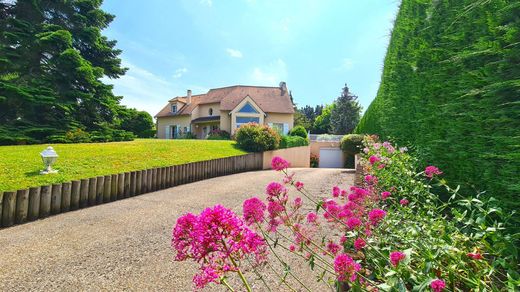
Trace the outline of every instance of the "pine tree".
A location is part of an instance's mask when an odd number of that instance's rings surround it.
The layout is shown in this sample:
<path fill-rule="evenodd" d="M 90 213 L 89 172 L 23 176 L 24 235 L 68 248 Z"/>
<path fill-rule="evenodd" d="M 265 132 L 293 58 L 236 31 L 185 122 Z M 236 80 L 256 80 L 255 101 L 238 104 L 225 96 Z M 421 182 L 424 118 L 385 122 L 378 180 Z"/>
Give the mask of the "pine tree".
<path fill-rule="evenodd" d="M 361 107 L 357 101 L 357 96 L 353 95 L 349 90 L 349 89 L 346 83 L 341 94 L 335 101 L 335 106 L 331 112 L 330 122 L 332 131 L 335 134 L 346 134 L 350 133 L 354 130 L 360 119 Z"/>

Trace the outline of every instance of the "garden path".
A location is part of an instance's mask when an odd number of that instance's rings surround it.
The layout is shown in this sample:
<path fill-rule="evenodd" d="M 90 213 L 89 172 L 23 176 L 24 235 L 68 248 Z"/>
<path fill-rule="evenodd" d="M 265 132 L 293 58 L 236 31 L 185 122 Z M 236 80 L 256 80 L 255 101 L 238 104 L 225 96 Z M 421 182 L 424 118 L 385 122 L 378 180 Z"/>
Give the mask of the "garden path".
<path fill-rule="evenodd" d="M 131 198 L 63 214 L 34 222 L 0 230 L 0 291 L 26 291 L 30 290 L 49 291 L 149 290 L 188 291 L 192 289 L 191 279 L 197 266 L 192 262 L 172 262 L 173 254 L 170 248 L 171 230 L 178 217 L 186 212 L 198 213 L 205 207 L 221 204 L 240 213 L 243 200 L 252 196 L 264 197 L 264 188 L 270 181 L 282 179 L 281 174 L 273 171 L 256 171 L 209 179 Z M 332 186 L 337 185 L 346 188 L 353 183 L 353 174 L 343 169 L 295 169 L 296 179 L 302 181 L 313 194 L 329 194 Z M 298 260 L 293 263 L 293 269 L 313 291 L 324 289 L 307 270 L 307 265 Z M 280 286 L 275 276 L 266 276 L 273 291 L 284 291 L 286 286 Z M 253 284 L 258 291 L 265 290 L 259 280 Z M 209 290 L 221 290 L 219 286 L 211 285 Z M 285 255 L 291 263 L 291 255 Z"/>

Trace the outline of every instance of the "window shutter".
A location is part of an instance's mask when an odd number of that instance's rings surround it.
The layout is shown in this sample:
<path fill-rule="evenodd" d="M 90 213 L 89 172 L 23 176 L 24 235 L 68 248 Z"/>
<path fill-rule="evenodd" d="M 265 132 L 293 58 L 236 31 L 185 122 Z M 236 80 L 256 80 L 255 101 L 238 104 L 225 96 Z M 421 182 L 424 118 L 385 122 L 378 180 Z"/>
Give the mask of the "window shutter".
<path fill-rule="evenodd" d="M 165 139 L 170 139 L 170 125 L 167 125 L 165 128 Z"/>

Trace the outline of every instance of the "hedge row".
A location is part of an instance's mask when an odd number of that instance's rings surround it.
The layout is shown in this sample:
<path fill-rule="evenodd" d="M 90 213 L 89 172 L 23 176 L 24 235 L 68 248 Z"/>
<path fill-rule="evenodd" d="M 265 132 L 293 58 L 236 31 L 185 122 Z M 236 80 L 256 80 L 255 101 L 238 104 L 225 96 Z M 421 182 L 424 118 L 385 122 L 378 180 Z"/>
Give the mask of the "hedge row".
<path fill-rule="evenodd" d="M 477 1 L 471 0 L 452 1 L 448 0 L 431 1 L 403 0 L 395 24 L 385 60 L 381 84 L 377 95 L 357 127 L 356 133 L 378 134 L 384 139 L 392 139 L 401 145 L 415 145 L 414 151 L 425 164 L 434 164 L 442 169 L 450 183 L 460 184 L 465 191 L 486 191 L 500 198 L 503 203 L 511 208 L 520 208 L 518 197 L 520 190 L 520 102 L 520 46 L 518 42 L 520 38 L 520 2 L 509 0 Z"/>

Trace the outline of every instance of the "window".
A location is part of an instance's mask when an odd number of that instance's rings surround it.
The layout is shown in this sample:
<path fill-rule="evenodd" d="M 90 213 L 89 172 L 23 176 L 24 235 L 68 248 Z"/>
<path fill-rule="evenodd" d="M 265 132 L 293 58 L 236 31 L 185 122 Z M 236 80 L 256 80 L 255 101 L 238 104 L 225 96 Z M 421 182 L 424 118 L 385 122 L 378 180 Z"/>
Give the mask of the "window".
<path fill-rule="evenodd" d="M 171 105 L 171 111 L 172 113 L 176 113 L 177 111 L 177 105 Z"/>
<path fill-rule="evenodd" d="M 258 113 L 258 112 L 248 101 L 239 111 L 239 112 L 244 113 Z"/>
<path fill-rule="evenodd" d="M 208 112 L 209 116 L 212 116 L 213 114 L 213 109 L 211 108 L 209 108 Z"/>
<path fill-rule="evenodd" d="M 284 124 L 282 123 L 272 123 L 272 126 L 271 127 L 279 133 L 282 134 L 284 133 Z"/>
<path fill-rule="evenodd" d="M 260 118 L 258 117 L 236 117 L 236 127 L 238 128 L 242 125 L 248 123 L 258 123 L 260 122 Z"/>

